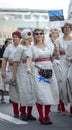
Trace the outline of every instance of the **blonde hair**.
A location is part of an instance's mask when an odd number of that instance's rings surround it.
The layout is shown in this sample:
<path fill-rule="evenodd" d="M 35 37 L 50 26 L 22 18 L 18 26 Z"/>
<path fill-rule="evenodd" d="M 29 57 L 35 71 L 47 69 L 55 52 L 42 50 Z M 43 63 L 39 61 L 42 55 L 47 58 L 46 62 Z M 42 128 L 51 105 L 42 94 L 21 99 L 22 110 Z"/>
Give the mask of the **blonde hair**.
<path fill-rule="evenodd" d="M 52 36 L 50 35 L 54 32 L 56 32 L 58 34 L 58 38 L 59 36 L 60 31 L 57 29 L 51 29 L 49 35 L 50 38 Z"/>
<path fill-rule="evenodd" d="M 20 44 L 25 45 L 26 45 L 26 43 L 24 39 L 21 39 Z"/>
<path fill-rule="evenodd" d="M 29 45 L 27 44 L 31 45 L 31 42 L 29 41 L 29 37 L 28 39 L 21 39 L 20 44 L 25 45 Z"/>

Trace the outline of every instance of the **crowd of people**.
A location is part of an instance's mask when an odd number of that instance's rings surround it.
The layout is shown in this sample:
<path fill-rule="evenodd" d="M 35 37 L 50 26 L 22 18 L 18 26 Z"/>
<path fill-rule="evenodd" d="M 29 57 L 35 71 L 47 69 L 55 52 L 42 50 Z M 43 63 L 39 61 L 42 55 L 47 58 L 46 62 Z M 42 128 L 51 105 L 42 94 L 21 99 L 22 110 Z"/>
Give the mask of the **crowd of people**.
<path fill-rule="evenodd" d="M 66 115 L 66 114 L 72 116 L 72 78 L 71 74 L 72 68 L 72 38 L 70 34 L 71 32 L 71 26 L 69 23 L 65 23 L 63 27 L 61 28 L 63 34 L 64 35 L 60 36 L 60 32 L 57 28 L 51 29 L 50 30 L 49 35 L 49 39 L 47 42 L 45 38 L 45 33 L 44 29 L 38 28 L 34 29 L 34 32 L 30 29 L 25 29 L 21 31 L 17 30 L 12 33 L 12 41 L 8 46 L 8 43 L 6 47 L 4 50 L 1 67 L 2 72 L 1 73 L 1 74 L 4 84 L 9 84 L 9 94 L 12 105 L 14 117 L 19 118 L 24 121 L 29 120 L 37 120 L 35 119 L 37 118 L 32 115 L 32 107 L 36 105 L 38 111 L 39 117 L 39 122 L 44 125 L 53 124 L 53 122 L 50 116 L 51 109 L 51 105 L 52 106 L 58 105 L 58 111 Z M 69 104 L 68 103 L 70 104 L 70 110 L 71 111 L 67 112 L 65 106 Z"/>

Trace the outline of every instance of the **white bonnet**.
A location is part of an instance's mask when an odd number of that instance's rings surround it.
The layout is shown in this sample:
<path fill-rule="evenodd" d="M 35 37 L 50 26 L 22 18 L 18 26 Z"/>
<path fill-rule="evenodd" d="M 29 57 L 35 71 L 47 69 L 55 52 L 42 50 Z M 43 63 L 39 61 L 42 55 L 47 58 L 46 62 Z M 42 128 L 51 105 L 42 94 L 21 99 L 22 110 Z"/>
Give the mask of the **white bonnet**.
<path fill-rule="evenodd" d="M 29 29 L 24 29 L 21 34 L 22 38 L 26 39 L 32 37 L 32 31 Z"/>

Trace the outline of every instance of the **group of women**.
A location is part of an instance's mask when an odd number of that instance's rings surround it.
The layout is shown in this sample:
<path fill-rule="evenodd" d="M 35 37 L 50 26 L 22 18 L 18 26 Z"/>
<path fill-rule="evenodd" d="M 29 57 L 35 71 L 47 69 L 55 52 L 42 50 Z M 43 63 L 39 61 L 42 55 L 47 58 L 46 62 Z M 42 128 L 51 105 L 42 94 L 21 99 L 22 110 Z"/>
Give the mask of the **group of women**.
<path fill-rule="evenodd" d="M 45 38 L 45 34 L 43 29 L 37 28 L 39 29 L 35 29 L 33 32 L 29 29 L 24 29 L 22 32 L 18 31 L 18 30 L 12 33 L 13 41 L 5 50 L 3 57 L 4 57 L 2 63 L 2 78 L 6 79 L 6 75 L 10 75 L 9 76 L 9 90 L 10 100 L 11 98 L 14 113 L 14 117 L 19 118 L 19 116 L 21 120 L 36 120 L 36 119 L 32 114 L 32 109 L 34 105 L 36 105 L 39 115 L 39 122 L 44 125 L 52 124 L 53 123 L 50 116 L 50 109 L 51 105 L 58 105 L 60 106 L 60 110 L 62 109 L 62 105 L 61 102 L 59 102 L 59 100 L 63 102 L 62 103 L 65 103 L 63 96 L 65 93 L 63 94 L 63 90 L 65 86 L 62 86 L 65 78 L 65 76 L 63 77 L 63 81 L 61 81 L 60 86 L 57 80 L 56 74 L 53 66 L 53 62 L 56 60 L 62 61 L 61 59 L 63 55 L 60 54 L 62 50 L 62 46 L 64 51 L 64 48 L 63 43 L 65 44 L 65 42 L 62 43 L 62 41 L 60 45 L 60 39 L 57 40 L 58 34 L 57 36 L 55 35 L 56 38 L 52 41 L 53 43 L 53 47 L 46 42 Z M 47 71 L 48 74 L 50 72 L 50 77 L 47 79 L 40 75 L 39 73 L 40 69 L 42 72 L 42 70 Z M 70 25 L 68 24 L 66 24 L 63 29 L 64 31 L 69 32 L 66 30 L 70 30 Z M 62 38 L 66 41 L 72 40 L 71 37 L 65 37 L 65 36 Z M 6 66 L 7 62 L 9 62 L 8 73 L 6 71 Z M 69 55 L 67 55 L 68 62 L 71 57 L 71 53 L 69 59 Z M 67 83 L 69 86 L 70 84 L 69 79 Z M 16 82 L 16 86 L 13 86 L 13 83 Z M 59 90 L 59 86 L 60 87 L 62 88 L 60 92 Z M 62 73 L 65 74 L 62 68 Z M 63 61 L 61 64 L 65 63 L 64 60 Z M 66 73 L 66 69 L 64 67 L 65 71 Z M 59 97 L 59 95 L 62 95 L 62 96 Z M 70 97 L 71 100 L 71 94 L 69 97 Z M 52 34 L 51 32 L 50 36 L 51 38 L 51 34 Z M 44 73 L 43 71 L 42 75 Z M 72 86 L 68 87 L 70 88 Z M 69 88 L 68 91 L 69 92 Z"/>

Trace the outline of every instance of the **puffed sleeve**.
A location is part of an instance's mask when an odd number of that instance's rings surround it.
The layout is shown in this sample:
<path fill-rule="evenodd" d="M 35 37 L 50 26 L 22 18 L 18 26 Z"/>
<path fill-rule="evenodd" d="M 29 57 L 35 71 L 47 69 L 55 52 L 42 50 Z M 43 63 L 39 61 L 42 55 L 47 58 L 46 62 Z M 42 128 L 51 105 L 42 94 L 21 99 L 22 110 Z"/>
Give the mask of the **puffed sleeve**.
<path fill-rule="evenodd" d="M 13 61 L 16 61 L 20 62 L 22 56 L 23 50 L 23 48 L 19 45 L 16 49 L 14 53 Z"/>
<path fill-rule="evenodd" d="M 8 58 L 9 56 L 9 51 L 11 47 L 11 45 L 8 45 L 8 48 L 7 46 L 4 52 L 3 57 L 4 58 Z"/>

